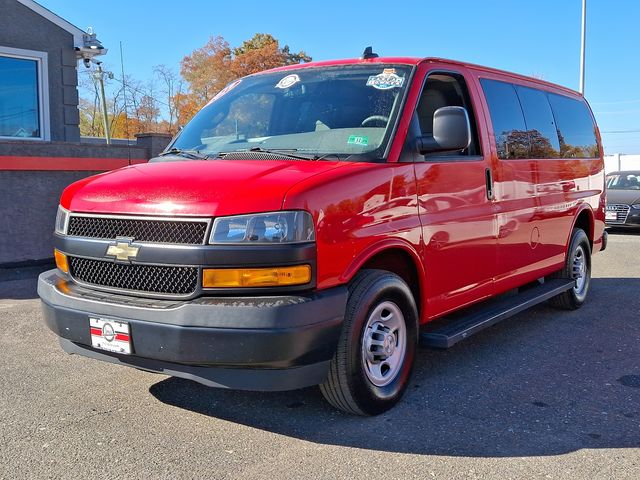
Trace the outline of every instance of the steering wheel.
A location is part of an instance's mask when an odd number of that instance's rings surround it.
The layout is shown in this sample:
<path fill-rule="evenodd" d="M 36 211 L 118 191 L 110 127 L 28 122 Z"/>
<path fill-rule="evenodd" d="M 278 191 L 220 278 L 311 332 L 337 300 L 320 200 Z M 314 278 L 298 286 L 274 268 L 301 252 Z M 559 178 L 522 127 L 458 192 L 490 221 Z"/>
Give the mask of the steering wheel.
<path fill-rule="evenodd" d="M 361 126 L 363 127 L 367 126 L 367 124 L 375 122 L 381 122 L 385 124 L 389 121 L 389 117 L 388 116 L 378 115 L 373 115 L 366 118 L 361 122 Z"/>

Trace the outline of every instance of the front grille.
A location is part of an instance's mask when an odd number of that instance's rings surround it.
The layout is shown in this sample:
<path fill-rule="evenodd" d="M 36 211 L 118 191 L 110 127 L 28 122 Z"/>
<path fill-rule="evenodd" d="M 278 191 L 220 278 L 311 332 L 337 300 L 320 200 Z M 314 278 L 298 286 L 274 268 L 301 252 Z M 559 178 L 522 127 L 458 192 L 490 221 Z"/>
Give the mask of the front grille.
<path fill-rule="evenodd" d="M 606 212 L 610 213 L 615 211 L 616 219 L 608 218 L 606 219 L 606 223 L 613 224 L 622 224 L 626 222 L 630 210 L 630 206 L 625 204 L 610 204 L 606 206 Z M 609 215 L 606 216 L 609 217 Z"/>
<path fill-rule="evenodd" d="M 132 238 L 139 242 L 150 242 L 180 244 L 204 244 L 207 227 L 207 221 L 170 220 L 114 218 L 107 217 L 70 216 L 67 234 L 73 236 L 106 239 L 114 239 L 118 237 Z"/>
<path fill-rule="evenodd" d="M 107 261 L 96 260 L 77 257 L 68 257 L 71 276 L 78 281 L 93 285 L 125 290 L 162 294 L 187 295 L 195 292 L 198 284 L 198 271 L 197 267 L 140 265 L 120 264 Z"/>

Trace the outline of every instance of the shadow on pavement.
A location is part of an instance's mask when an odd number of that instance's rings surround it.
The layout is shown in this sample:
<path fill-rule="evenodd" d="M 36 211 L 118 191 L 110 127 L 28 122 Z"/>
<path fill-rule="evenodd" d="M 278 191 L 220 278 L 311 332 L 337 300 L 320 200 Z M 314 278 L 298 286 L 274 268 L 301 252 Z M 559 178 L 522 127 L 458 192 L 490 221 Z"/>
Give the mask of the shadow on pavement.
<path fill-rule="evenodd" d="M 38 298 L 37 291 L 37 281 L 39 273 L 55 268 L 55 264 L 51 263 L 48 263 L 39 265 L 15 268 L 0 268 L 0 299 L 33 299 Z"/>
<path fill-rule="evenodd" d="M 324 402 L 317 388 L 275 393 L 229 391 L 212 389 L 182 379 L 168 378 L 150 386 L 150 393 L 164 403 L 191 411 L 275 433 L 318 443 L 394 452 L 437 455 L 488 457 L 555 455 L 584 448 L 611 448 L 640 447 L 640 325 L 637 318 L 640 304 L 640 279 L 593 279 L 589 301 L 578 311 L 564 312 L 542 305 L 492 328 L 446 351 L 422 350 L 418 356 L 412 382 L 403 400 L 392 410 L 378 417 L 366 418 L 349 416 L 334 410 Z"/>
<path fill-rule="evenodd" d="M 640 235 L 640 227 L 607 227 L 607 232 L 612 235 Z"/>

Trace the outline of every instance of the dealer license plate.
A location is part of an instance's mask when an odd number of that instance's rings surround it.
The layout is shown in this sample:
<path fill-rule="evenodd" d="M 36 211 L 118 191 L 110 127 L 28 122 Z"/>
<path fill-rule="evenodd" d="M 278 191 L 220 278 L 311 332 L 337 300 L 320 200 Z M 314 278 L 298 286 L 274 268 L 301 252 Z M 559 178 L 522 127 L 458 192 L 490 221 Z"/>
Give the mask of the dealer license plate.
<path fill-rule="evenodd" d="M 129 323 L 118 320 L 102 318 L 97 318 L 89 317 L 92 346 L 95 348 L 122 354 L 131 354 L 131 344 Z"/>
<path fill-rule="evenodd" d="M 617 213 L 614 211 L 606 211 L 605 214 L 605 220 L 617 220 Z"/>

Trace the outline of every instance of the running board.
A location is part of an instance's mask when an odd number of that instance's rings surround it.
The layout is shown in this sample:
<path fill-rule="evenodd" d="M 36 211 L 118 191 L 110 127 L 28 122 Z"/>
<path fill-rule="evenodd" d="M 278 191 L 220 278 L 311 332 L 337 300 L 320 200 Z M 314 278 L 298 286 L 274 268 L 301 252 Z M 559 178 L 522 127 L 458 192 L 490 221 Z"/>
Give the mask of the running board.
<path fill-rule="evenodd" d="M 521 288 L 517 294 L 505 297 L 499 297 L 450 315 L 429 323 L 421 330 L 420 341 L 421 346 L 440 348 L 448 348 L 476 333 L 485 329 L 568 290 L 575 286 L 575 280 L 555 279 L 525 289 Z"/>

